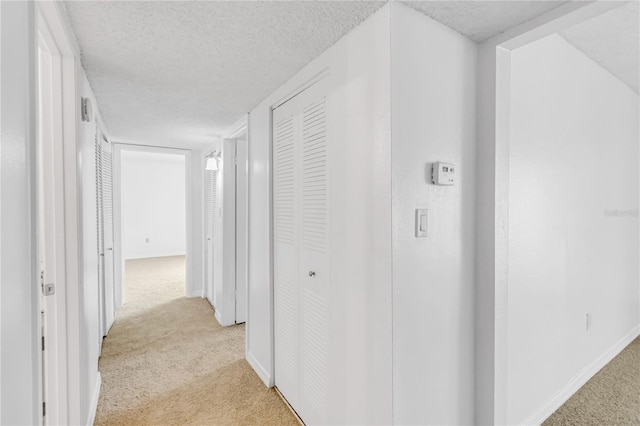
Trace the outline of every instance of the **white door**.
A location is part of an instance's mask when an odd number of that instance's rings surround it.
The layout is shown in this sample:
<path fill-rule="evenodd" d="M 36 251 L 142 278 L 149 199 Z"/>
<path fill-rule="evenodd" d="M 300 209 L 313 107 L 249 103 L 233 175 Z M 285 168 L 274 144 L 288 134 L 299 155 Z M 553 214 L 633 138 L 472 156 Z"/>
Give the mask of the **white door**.
<path fill-rule="evenodd" d="M 115 319 L 115 291 L 114 250 L 113 193 L 113 173 L 112 146 L 98 129 L 98 155 L 97 159 L 99 170 L 98 177 L 99 187 L 99 246 L 101 263 L 101 308 L 102 312 L 103 336 L 107 335 Z"/>
<path fill-rule="evenodd" d="M 206 170 L 206 195 L 207 205 L 206 212 L 207 216 L 206 223 L 206 267 L 207 271 L 206 284 L 206 296 L 213 307 L 214 283 L 214 240 L 216 224 L 217 200 L 217 171 Z"/>
<path fill-rule="evenodd" d="M 330 314 L 328 286 L 329 282 L 328 233 L 328 152 L 325 83 L 320 81 L 277 108 L 273 111 L 274 207 L 274 277 L 275 333 L 275 384 L 307 425 L 327 423 L 328 369 L 329 338 L 328 329 Z"/>
<path fill-rule="evenodd" d="M 61 140 L 56 124 L 60 117 L 60 112 L 54 106 L 55 102 L 54 87 L 60 72 L 60 60 L 51 50 L 53 43 L 42 27 L 40 34 L 38 49 L 38 115 L 37 164 L 37 206 L 38 226 L 37 231 L 38 253 L 41 275 L 41 324 L 43 357 L 42 362 L 43 396 L 43 425 L 64 423 L 65 412 L 58 407 L 66 402 L 64 395 L 60 395 L 61 381 L 59 368 L 65 362 L 59 358 L 60 331 L 61 326 L 59 317 L 62 313 L 60 292 L 64 298 L 64 207 L 64 195 L 55 190 L 63 179 L 63 161 L 61 156 L 56 153 L 55 144 Z"/>
<path fill-rule="evenodd" d="M 236 280 L 235 299 L 235 322 L 238 324 L 246 322 L 247 296 L 247 249 L 248 245 L 247 224 L 247 198 L 248 194 L 247 179 L 247 137 L 236 139 L 236 177 L 235 181 L 236 185 L 236 219 L 235 223 L 236 227 L 236 272 L 235 276 Z"/>

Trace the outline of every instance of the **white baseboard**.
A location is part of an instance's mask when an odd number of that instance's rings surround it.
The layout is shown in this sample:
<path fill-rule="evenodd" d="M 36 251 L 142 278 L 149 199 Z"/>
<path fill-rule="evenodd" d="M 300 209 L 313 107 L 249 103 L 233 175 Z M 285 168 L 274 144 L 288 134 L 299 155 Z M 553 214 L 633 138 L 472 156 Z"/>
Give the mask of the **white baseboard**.
<path fill-rule="evenodd" d="M 101 386 L 101 375 L 98 371 L 96 380 L 96 384 L 89 408 L 89 412 L 87 422 L 87 426 L 91 426 L 94 424 L 96 415 L 99 398 Z"/>
<path fill-rule="evenodd" d="M 640 325 L 635 327 L 598 358 L 584 368 L 563 388 L 557 392 L 544 404 L 530 416 L 520 424 L 524 425 L 540 425 L 559 408 L 591 378 L 621 352 L 627 346 L 636 338 L 640 335 Z"/>
<path fill-rule="evenodd" d="M 250 352 L 246 352 L 246 358 L 248 362 L 253 369 L 267 387 L 272 387 L 275 385 L 272 381 L 272 377 L 267 371 L 257 360 Z"/>
<path fill-rule="evenodd" d="M 224 326 L 221 315 L 219 311 L 215 310 L 215 307 L 214 310 L 214 314 L 216 319 L 221 326 Z"/>
<path fill-rule="evenodd" d="M 201 298 L 202 296 L 202 290 L 200 289 L 197 289 L 187 292 L 186 298 L 193 298 L 197 297 Z"/>
<path fill-rule="evenodd" d="M 124 260 L 132 260 L 152 258 L 167 257 L 182 256 L 186 256 L 186 253 L 183 251 L 165 251 L 163 252 L 139 253 L 126 256 Z"/>

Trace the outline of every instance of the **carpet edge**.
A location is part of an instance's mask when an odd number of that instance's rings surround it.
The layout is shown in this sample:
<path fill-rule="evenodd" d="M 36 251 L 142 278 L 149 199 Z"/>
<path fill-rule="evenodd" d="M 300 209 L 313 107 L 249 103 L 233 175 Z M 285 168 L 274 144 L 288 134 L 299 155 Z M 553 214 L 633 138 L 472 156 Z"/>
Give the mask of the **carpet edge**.
<path fill-rule="evenodd" d="M 562 388 L 557 392 L 545 403 L 522 422 L 519 425 L 540 425 L 556 411 L 596 374 L 610 362 L 640 335 L 640 323 L 634 327 L 612 346 L 601 355 L 585 367 L 576 375 Z"/>

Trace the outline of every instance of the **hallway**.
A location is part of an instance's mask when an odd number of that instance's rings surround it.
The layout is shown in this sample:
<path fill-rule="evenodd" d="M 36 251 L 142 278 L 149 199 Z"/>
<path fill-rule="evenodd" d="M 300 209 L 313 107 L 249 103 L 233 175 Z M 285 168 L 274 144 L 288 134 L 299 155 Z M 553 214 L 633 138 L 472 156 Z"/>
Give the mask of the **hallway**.
<path fill-rule="evenodd" d="M 297 421 L 273 389 L 267 389 L 245 360 L 245 325 L 222 328 L 216 321 L 208 301 L 197 298 L 185 299 L 185 256 L 170 257 L 133 260 L 126 261 L 126 304 L 118 313 L 115 323 L 104 341 L 99 366 L 102 377 L 102 386 L 95 423 L 101 425 L 183 424 L 220 425 L 248 424 L 297 425 Z"/>

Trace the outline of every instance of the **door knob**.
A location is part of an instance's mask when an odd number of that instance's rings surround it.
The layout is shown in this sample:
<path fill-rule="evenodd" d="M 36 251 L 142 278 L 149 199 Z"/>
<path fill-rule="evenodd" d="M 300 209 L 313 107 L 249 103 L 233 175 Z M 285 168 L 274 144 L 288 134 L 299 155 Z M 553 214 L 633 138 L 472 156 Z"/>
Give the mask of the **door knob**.
<path fill-rule="evenodd" d="M 311 278 L 315 277 L 316 274 L 315 271 L 309 271 L 309 277 L 313 277 Z"/>

